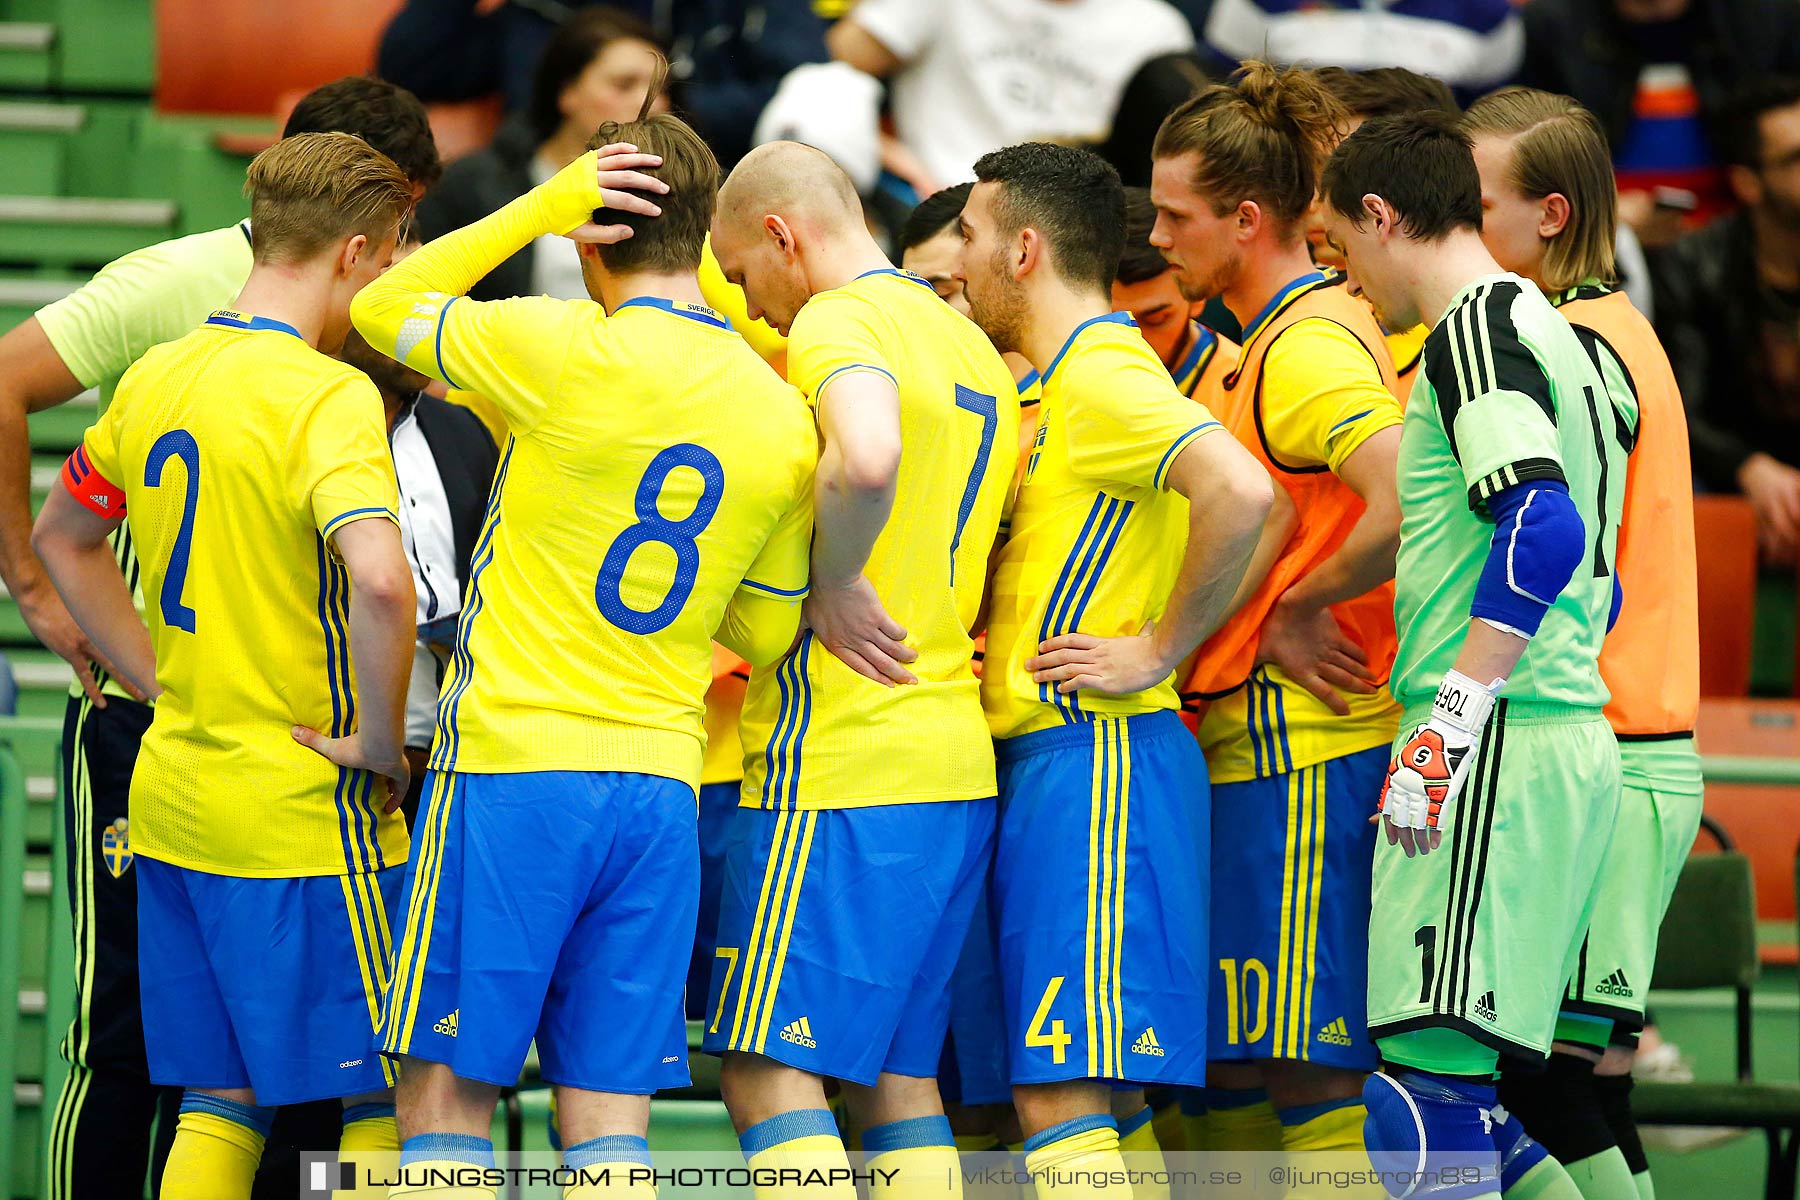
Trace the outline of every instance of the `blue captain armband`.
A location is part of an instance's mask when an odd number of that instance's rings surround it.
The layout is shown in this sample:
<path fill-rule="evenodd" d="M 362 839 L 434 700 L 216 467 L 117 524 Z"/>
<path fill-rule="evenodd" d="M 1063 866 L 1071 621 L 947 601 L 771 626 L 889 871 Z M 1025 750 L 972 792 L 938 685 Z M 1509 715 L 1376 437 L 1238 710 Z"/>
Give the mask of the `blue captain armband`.
<path fill-rule="evenodd" d="M 1486 562 L 1476 587 L 1470 614 L 1529 637 L 1536 633 L 1546 612 L 1566 587 L 1585 556 L 1586 541 L 1583 522 L 1562 480 L 1538 479 L 1509 486 L 1487 499 L 1487 511 L 1493 516 L 1495 528 Z"/>

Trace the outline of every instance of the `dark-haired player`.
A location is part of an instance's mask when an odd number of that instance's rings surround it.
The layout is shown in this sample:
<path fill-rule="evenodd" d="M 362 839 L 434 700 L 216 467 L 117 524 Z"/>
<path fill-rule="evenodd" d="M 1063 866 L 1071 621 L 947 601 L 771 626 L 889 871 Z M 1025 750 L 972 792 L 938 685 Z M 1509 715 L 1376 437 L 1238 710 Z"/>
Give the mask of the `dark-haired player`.
<path fill-rule="evenodd" d="M 43 308 L 0 338 L 0 571 L 36 639 L 71 663 L 77 673 L 65 716 L 62 784 L 75 944 L 76 1012 L 62 1048 L 71 1065 L 52 1122 L 48 1153 L 50 1194 L 60 1200 L 139 1197 L 148 1159 L 156 1176 L 173 1130 L 176 1093 L 151 1088 L 146 1074 L 137 971 L 136 878 L 132 871 L 127 793 L 139 743 L 153 716 L 150 710 L 78 631 L 30 548 L 28 415 L 67 402 L 86 388 L 98 388 L 103 413 L 123 373 L 150 348 L 183 336 L 235 298 L 253 268 L 248 221 L 135 250 L 109 265 L 76 292 Z M 354 133 L 398 164 L 419 196 L 442 172 L 425 110 L 409 92 L 371 77 L 353 75 L 316 88 L 297 104 L 282 133 Z M 117 533 L 116 554 L 128 581 L 140 573 L 128 526 Z M 319 1147 L 331 1130 L 314 1120 L 298 1135 L 309 1148 Z M 149 1138 L 157 1104 L 164 1104 L 163 1140 L 153 1156 Z M 292 1109 L 275 1127 L 277 1145 L 302 1112 Z"/>
<path fill-rule="evenodd" d="M 1161 212 L 1155 234 L 1191 295 L 1217 292 L 1245 328 L 1240 360 L 1225 378 L 1218 416 L 1293 501 L 1297 526 L 1259 586 L 1202 648 L 1187 690 L 1207 702 L 1198 733 L 1213 785 L 1212 1084 L 1198 1129 L 1202 1146 L 1231 1149 L 1360 1150 L 1362 1076 L 1377 1064 L 1363 1015 L 1373 831 L 1367 827 L 1368 797 L 1380 786 L 1399 713 L 1384 685 L 1394 650 L 1391 579 L 1400 522 L 1394 484 L 1401 416 L 1386 348 L 1369 308 L 1312 265 L 1303 233 L 1321 151 L 1333 142 L 1343 114 L 1310 72 L 1250 63 L 1233 80 L 1201 91 L 1166 119 L 1156 140 L 1152 192 Z"/>
<path fill-rule="evenodd" d="M 1179 273 L 1151 239 L 1158 213 L 1147 188 L 1126 187 L 1126 243 L 1111 290 L 1114 309 L 1129 313 L 1184 395 L 1214 407 L 1218 403 L 1226 378 L 1238 362 L 1238 346 L 1201 323 L 1197 314 L 1204 297 L 1192 300 L 1183 292 Z"/>
<path fill-rule="evenodd" d="M 1024 353 L 1044 379 L 1038 431 L 995 573 L 982 694 L 1000 762 L 1001 816 L 992 889 L 1014 1099 L 1025 1135 L 1028 1165 L 1036 1172 L 1123 1170 L 1111 1095 L 1114 1082 L 1195 1086 L 1203 1082 L 1206 1008 L 1206 775 L 1196 747 L 1178 715 L 1173 671 L 1226 614 L 1273 500 L 1267 475 L 1206 411 L 1181 394 L 1128 315 L 1111 311 L 1111 287 L 1125 239 L 1125 199 L 1116 171 L 1085 151 L 1031 142 L 985 155 L 964 214 L 963 278 L 975 319 L 1000 348 Z M 1103 1195 L 1105 1188 L 1042 1175 L 1040 1196 Z"/>
<path fill-rule="evenodd" d="M 720 316 L 699 303 L 697 275 L 719 171 L 707 145 L 677 117 L 658 115 L 600 127 L 601 147 L 493 215 L 420 249 L 358 297 L 351 314 L 368 343 L 420 370 L 492 398 L 512 433 L 497 476 L 439 706 L 439 722 L 379 1048 L 404 1062 L 399 1098 L 403 1168 L 414 1167 L 392 1196 L 433 1195 L 430 1167 L 491 1166 L 490 1118 L 499 1088 L 514 1081 L 535 1037 L 544 1076 L 555 1088 L 566 1167 L 646 1163 L 650 1093 L 687 1082 L 683 996 L 699 891 L 695 801 L 702 770 L 702 716 L 714 638 L 755 664 L 777 660 L 793 641 L 805 588 L 814 444 L 803 406 Z M 592 301 L 521 298 L 484 303 L 464 298 L 470 284 L 539 236 L 575 233 Z M 629 1195 L 585 1178 L 565 1196 Z"/>
<path fill-rule="evenodd" d="M 1405 710 L 1379 808 L 1387 836 L 1374 855 L 1367 1019 L 1386 1068 L 1367 1082 L 1365 1140 L 1377 1164 L 1416 1163 L 1422 1154 L 1476 1154 L 1489 1178 L 1455 1195 L 1499 1192 L 1492 1080 L 1499 1055 L 1539 1061 L 1548 1055 L 1564 986 L 1577 964 L 1619 804 L 1620 753 L 1601 709 L 1609 696 L 1597 665 L 1614 598 L 1614 564 L 1634 406 L 1613 396 L 1575 333 L 1531 282 L 1502 271 L 1482 242 L 1481 184 L 1467 137 L 1444 115 L 1370 120 L 1338 147 L 1324 169 L 1328 238 L 1346 255 L 1350 282 L 1392 326 L 1428 325 L 1423 368 L 1408 407 L 1399 470 L 1402 527 L 1396 579 L 1397 654 L 1392 689 Z"/>

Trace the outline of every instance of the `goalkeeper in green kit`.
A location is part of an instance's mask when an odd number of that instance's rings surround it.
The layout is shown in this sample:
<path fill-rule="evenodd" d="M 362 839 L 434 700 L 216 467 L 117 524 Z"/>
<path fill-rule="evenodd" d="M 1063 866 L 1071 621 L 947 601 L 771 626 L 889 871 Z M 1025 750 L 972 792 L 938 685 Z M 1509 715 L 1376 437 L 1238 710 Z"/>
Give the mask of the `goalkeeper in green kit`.
<path fill-rule="evenodd" d="M 1619 411 L 1574 331 L 1530 282 L 1501 270 L 1481 242 L 1481 186 L 1468 141 L 1448 118 L 1418 115 L 1370 120 L 1338 147 L 1323 173 L 1327 236 L 1348 259 L 1349 287 L 1369 298 L 1387 328 L 1430 327 L 1404 424 L 1397 479 L 1403 518 L 1395 584 L 1399 646 L 1391 686 L 1406 711 L 1378 811 L 1386 834 L 1373 862 L 1368 1019 L 1385 1068 L 1365 1086 L 1365 1143 L 1377 1167 L 1416 1170 L 1449 1161 L 1483 1168 L 1388 1188 L 1396 1195 L 1458 1197 L 1501 1193 L 1519 1196 L 1548 1194 L 1568 1181 L 1496 1106 L 1493 1080 L 1500 1055 L 1542 1063 L 1549 1051 L 1561 996 L 1587 927 L 1618 807 L 1620 755 L 1602 710 L 1609 696 L 1596 662 L 1619 597 L 1612 567 L 1636 411 Z"/>

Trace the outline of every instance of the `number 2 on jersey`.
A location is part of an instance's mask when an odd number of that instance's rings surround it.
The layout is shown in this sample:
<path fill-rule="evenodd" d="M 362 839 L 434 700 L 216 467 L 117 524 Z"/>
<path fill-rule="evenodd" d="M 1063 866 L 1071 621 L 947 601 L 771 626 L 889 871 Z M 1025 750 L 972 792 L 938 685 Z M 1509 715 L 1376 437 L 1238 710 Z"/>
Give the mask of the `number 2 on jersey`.
<path fill-rule="evenodd" d="M 169 558 L 159 600 L 164 625 L 195 633 L 195 612 L 181 601 L 188 570 L 199 486 L 200 464 L 197 442 L 189 431 L 177 429 L 164 433 L 152 446 L 146 459 L 144 485 L 148 487 L 160 487 L 165 465 L 170 457 L 179 458 L 185 467 L 185 495 L 181 520 Z"/>
<path fill-rule="evenodd" d="M 595 597 L 598 610 L 608 621 L 626 632 L 643 635 L 657 632 L 671 625 L 693 591 L 701 561 L 696 539 L 709 526 L 722 500 L 725 482 L 723 466 L 711 451 L 690 442 L 664 448 L 652 459 L 640 481 L 633 501 L 637 522 L 622 531 L 607 550 L 596 579 Z M 632 608 L 621 595 L 621 584 L 633 554 L 648 543 L 666 546 L 676 555 L 675 576 L 661 601 L 649 610 Z M 689 514 L 677 520 L 666 518 L 658 505 L 671 473 L 685 466 L 700 475 L 703 489 Z"/>
<path fill-rule="evenodd" d="M 982 421 L 981 442 L 960 501 L 954 535 L 951 546 L 950 583 L 955 584 L 955 559 L 964 527 L 975 505 L 993 443 L 997 425 L 997 399 L 993 396 L 977 392 L 958 384 L 955 388 L 955 404 L 957 408 L 975 413 Z"/>

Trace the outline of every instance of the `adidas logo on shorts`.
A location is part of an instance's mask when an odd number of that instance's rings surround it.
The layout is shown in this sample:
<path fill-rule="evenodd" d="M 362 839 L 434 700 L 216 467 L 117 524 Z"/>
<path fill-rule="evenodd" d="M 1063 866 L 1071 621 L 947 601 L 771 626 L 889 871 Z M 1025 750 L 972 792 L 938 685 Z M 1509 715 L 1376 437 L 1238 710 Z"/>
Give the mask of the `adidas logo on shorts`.
<path fill-rule="evenodd" d="M 458 1036 L 459 1009 L 453 1011 L 449 1014 L 435 1023 L 433 1027 L 434 1031 L 442 1035 L 454 1038 Z"/>
<path fill-rule="evenodd" d="M 1475 1014 L 1482 1019 L 1491 1022 L 1497 1019 L 1494 994 L 1491 990 L 1483 993 L 1477 1000 L 1475 1006 Z"/>
<path fill-rule="evenodd" d="M 1621 968 L 1613 972 L 1604 980 L 1595 986 L 1594 990 L 1597 994 L 1628 998 L 1633 997 L 1634 992 Z"/>
<path fill-rule="evenodd" d="M 1143 1033 L 1133 1044 L 1131 1048 L 1133 1053 L 1151 1056 L 1161 1057 L 1165 1056 L 1165 1052 L 1158 1042 L 1153 1027 L 1147 1027 Z"/>
<path fill-rule="evenodd" d="M 803 1016 L 782 1028 L 779 1034 L 782 1040 L 807 1048 L 816 1048 L 817 1043 L 812 1034 L 809 1018 Z"/>
<path fill-rule="evenodd" d="M 1349 1034 L 1344 1020 L 1340 1017 L 1318 1031 L 1315 1039 L 1322 1043 L 1334 1045 L 1347 1046 L 1352 1045 L 1353 1039 Z"/>

